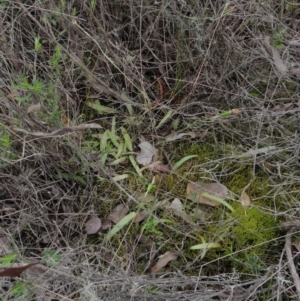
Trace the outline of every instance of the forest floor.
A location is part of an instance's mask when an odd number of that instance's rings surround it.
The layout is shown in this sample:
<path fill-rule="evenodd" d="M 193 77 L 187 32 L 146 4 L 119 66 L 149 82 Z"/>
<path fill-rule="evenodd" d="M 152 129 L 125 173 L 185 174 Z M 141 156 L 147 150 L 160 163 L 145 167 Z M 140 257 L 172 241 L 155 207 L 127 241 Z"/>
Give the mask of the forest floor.
<path fill-rule="evenodd" d="M 237 301 L 276 300 L 300 300 L 300 286 L 298 266 L 300 247 L 300 165 L 299 160 L 300 94 L 300 14 L 298 1 L 151 1 L 94 1 L 37 1 L 0 1 L 0 155 L 0 222 L 0 290 L 1 300 L 139 300 L 179 300 L 190 301 L 227 300 Z"/>

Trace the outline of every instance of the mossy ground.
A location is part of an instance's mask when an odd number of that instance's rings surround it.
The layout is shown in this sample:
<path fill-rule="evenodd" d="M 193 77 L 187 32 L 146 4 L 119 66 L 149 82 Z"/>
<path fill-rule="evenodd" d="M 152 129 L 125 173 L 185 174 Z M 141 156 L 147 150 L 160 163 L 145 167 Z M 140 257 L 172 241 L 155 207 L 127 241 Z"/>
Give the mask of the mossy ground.
<path fill-rule="evenodd" d="M 170 210 L 162 208 L 155 211 L 156 218 L 169 221 L 168 225 L 163 222 L 159 223 L 146 233 L 159 245 L 162 251 L 177 248 L 182 254 L 174 265 L 179 268 L 183 268 L 188 262 L 193 262 L 199 255 L 199 251 L 190 250 L 191 246 L 202 242 L 199 235 L 204 237 L 207 242 L 217 242 L 221 244 L 221 248 L 216 250 L 209 250 L 204 258 L 197 261 L 194 265 L 189 267 L 190 275 L 196 273 L 200 265 L 210 262 L 218 262 L 217 266 L 222 266 L 229 270 L 238 266 L 240 271 L 247 273 L 253 273 L 253 268 L 250 262 L 265 262 L 268 257 L 268 262 L 276 261 L 279 253 L 273 252 L 271 259 L 269 249 L 272 244 L 272 240 L 276 239 L 279 235 L 280 220 L 275 218 L 273 212 L 280 202 L 279 198 L 272 199 L 268 197 L 269 186 L 268 175 L 262 171 L 257 169 L 253 176 L 253 166 L 249 165 L 247 159 L 233 159 L 232 154 L 232 146 L 221 145 L 217 147 L 209 142 L 195 143 L 179 143 L 172 151 L 171 155 L 174 162 L 185 156 L 193 154 L 198 157 L 186 162 L 176 173 L 171 173 L 162 179 L 161 183 L 157 184 L 154 193 L 156 202 L 161 201 L 162 197 L 166 196 L 171 199 L 176 197 L 181 199 L 185 207 L 186 212 L 190 215 L 192 221 L 199 225 L 195 228 L 172 214 Z M 215 208 L 195 204 L 185 198 L 186 185 L 190 181 L 197 181 L 210 182 L 215 180 L 219 181 L 228 188 L 232 195 L 227 201 L 232 205 L 235 211 L 230 212 L 222 206 Z M 242 206 L 239 196 L 248 185 L 247 192 L 252 198 L 251 206 L 246 209 Z M 192 209 L 204 210 L 209 218 L 203 222 L 193 219 Z M 209 268 L 204 269 L 205 273 L 212 274 L 216 264 L 211 264 Z M 219 174 L 219 178 L 212 178 L 210 172 L 212 168 L 215 174 Z M 262 273 L 264 264 L 260 264 L 261 269 L 255 269 Z M 188 232 L 190 237 L 184 236 Z M 148 209 L 153 205 L 148 204 Z"/>

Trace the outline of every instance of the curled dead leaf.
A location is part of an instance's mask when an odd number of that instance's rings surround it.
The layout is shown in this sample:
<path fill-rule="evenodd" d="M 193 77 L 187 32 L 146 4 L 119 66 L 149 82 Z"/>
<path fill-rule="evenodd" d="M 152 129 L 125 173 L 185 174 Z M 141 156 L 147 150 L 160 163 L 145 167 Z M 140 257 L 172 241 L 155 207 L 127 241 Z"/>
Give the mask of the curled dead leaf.
<path fill-rule="evenodd" d="M 88 235 L 97 233 L 100 230 L 101 226 L 101 219 L 95 216 L 94 216 L 88 220 L 85 224 L 85 228 L 86 232 Z"/>
<path fill-rule="evenodd" d="M 170 261 L 175 260 L 176 260 L 178 256 L 173 252 L 169 251 L 168 251 L 162 255 L 157 262 L 151 269 L 151 274 L 154 274 L 158 272 L 170 262 Z"/>
<path fill-rule="evenodd" d="M 248 194 L 244 191 L 243 191 L 240 198 L 241 199 L 241 203 L 242 205 L 245 209 L 249 207 L 251 203 L 251 199 Z"/>
<path fill-rule="evenodd" d="M 192 182 L 187 184 L 186 195 L 187 199 L 189 199 L 199 203 L 215 207 L 220 205 L 221 203 L 204 196 L 205 193 L 214 196 L 224 199 L 226 198 L 228 191 L 228 190 L 224 185 L 217 183 L 208 183 Z"/>
<path fill-rule="evenodd" d="M 169 207 L 170 210 L 172 210 L 173 214 L 181 218 L 186 222 L 189 224 L 194 224 L 190 216 L 186 213 L 183 205 L 181 201 L 177 198 L 175 198 L 172 202 L 170 206 Z"/>

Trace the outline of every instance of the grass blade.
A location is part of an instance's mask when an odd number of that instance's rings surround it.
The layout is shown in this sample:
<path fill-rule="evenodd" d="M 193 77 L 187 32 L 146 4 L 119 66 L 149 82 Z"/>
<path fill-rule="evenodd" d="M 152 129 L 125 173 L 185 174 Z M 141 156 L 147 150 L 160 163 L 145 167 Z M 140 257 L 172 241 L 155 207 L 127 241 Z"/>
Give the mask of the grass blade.
<path fill-rule="evenodd" d="M 156 130 L 160 128 L 172 115 L 173 114 L 173 110 L 169 110 L 167 113 L 155 128 Z"/>
<path fill-rule="evenodd" d="M 215 248 L 219 248 L 222 246 L 218 243 L 204 243 L 196 245 L 195 245 L 189 248 L 192 250 L 209 249 Z"/>
<path fill-rule="evenodd" d="M 189 155 L 183 158 L 174 165 L 172 171 L 174 171 L 184 164 L 185 162 L 193 158 L 197 157 L 197 155 Z"/>
<path fill-rule="evenodd" d="M 233 207 L 224 200 L 223 199 L 216 196 L 212 195 L 208 193 L 203 193 L 201 194 L 202 196 L 215 201 L 219 202 L 229 209 L 232 213 L 233 212 L 235 211 Z"/>
<path fill-rule="evenodd" d="M 136 214 L 136 212 L 131 212 L 120 220 L 107 234 L 104 238 L 104 242 L 108 242 L 111 238 L 125 226 L 135 218 Z"/>
<path fill-rule="evenodd" d="M 130 152 L 133 152 L 133 149 L 130 137 L 125 128 L 123 127 L 121 127 L 121 129 L 125 142 L 125 144 L 127 148 Z"/>
<path fill-rule="evenodd" d="M 129 159 L 137 173 L 142 179 L 143 177 L 143 175 L 139 167 L 136 162 L 134 157 L 131 155 L 129 155 Z"/>

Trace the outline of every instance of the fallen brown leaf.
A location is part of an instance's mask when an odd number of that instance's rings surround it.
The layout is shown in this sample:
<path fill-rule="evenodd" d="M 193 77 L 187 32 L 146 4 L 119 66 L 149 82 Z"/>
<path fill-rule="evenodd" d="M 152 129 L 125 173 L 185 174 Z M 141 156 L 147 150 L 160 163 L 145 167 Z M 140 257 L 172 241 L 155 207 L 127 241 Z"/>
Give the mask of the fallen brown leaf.
<path fill-rule="evenodd" d="M 64 125 L 64 126 L 68 127 L 73 126 L 73 124 L 71 120 L 64 114 L 61 115 L 61 120 Z"/>
<path fill-rule="evenodd" d="M 101 229 L 99 230 L 106 230 L 111 228 L 112 226 L 111 220 L 106 219 L 102 221 Z"/>
<path fill-rule="evenodd" d="M 0 272 L 0 277 L 19 277 L 21 273 L 33 266 L 38 264 L 38 262 L 34 263 L 33 263 L 23 266 L 19 267 L 15 267 L 7 268 Z"/>
<path fill-rule="evenodd" d="M 183 205 L 181 201 L 177 198 L 175 198 L 172 202 L 170 206 L 168 207 L 173 213 L 175 215 L 181 218 L 186 222 L 189 224 L 194 224 L 190 216 L 186 213 Z"/>
<path fill-rule="evenodd" d="M 224 185 L 217 183 L 208 183 L 192 182 L 187 184 L 186 195 L 187 199 L 203 204 L 215 207 L 220 205 L 221 203 L 203 196 L 202 194 L 205 193 L 218 197 L 222 199 L 225 199 L 228 192 L 228 190 Z"/>
<path fill-rule="evenodd" d="M 145 166 L 149 165 L 152 161 L 153 156 L 156 154 L 156 150 L 148 141 L 144 141 L 139 144 L 141 151 L 138 155 L 137 154 L 136 160 L 138 163 L 144 166 Z"/>
<path fill-rule="evenodd" d="M 107 219 L 112 221 L 116 224 L 117 223 L 124 217 L 125 217 L 129 210 L 128 203 L 122 203 L 118 205 L 109 213 Z"/>
<path fill-rule="evenodd" d="M 135 218 L 133 222 L 136 223 L 138 223 L 144 220 L 148 217 L 149 213 L 145 210 L 142 210 L 138 211 Z"/>
<path fill-rule="evenodd" d="M 97 233 L 100 230 L 101 226 L 101 219 L 97 217 L 94 216 L 88 220 L 85 224 L 85 228 L 86 232 L 88 235 Z"/>
<path fill-rule="evenodd" d="M 243 191 L 240 198 L 241 199 L 241 203 L 242 205 L 245 209 L 249 207 L 251 203 L 251 199 L 248 194 L 244 191 Z"/>
<path fill-rule="evenodd" d="M 174 253 L 170 251 L 168 251 L 162 255 L 157 262 L 151 269 L 151 274 L 157 273 L 158 272 L 170 262 L 170 261 L 175 260 L 176 260 L 178 256 Z"/>
<path fill-rule="evenodd" d="M 141 171 L 144 171 L 142 170 L 147 169 L 159 172 L 169 172 L 173 169 L 172 168 L 169 164 L 167 165 L 161 163 L 163 162 L 159 161 L 156 161 L 148 165 L 143 167 L 142 169 L 141 167 Z"/>
<path fill-rule="evenodd" d="M 33 104 L 29 106 L 27 110 L 27 114 L 29 114 L 37 110 L 40 110 L 41 108 L 41 103 L 37 103 L 39 104 Z"/>

